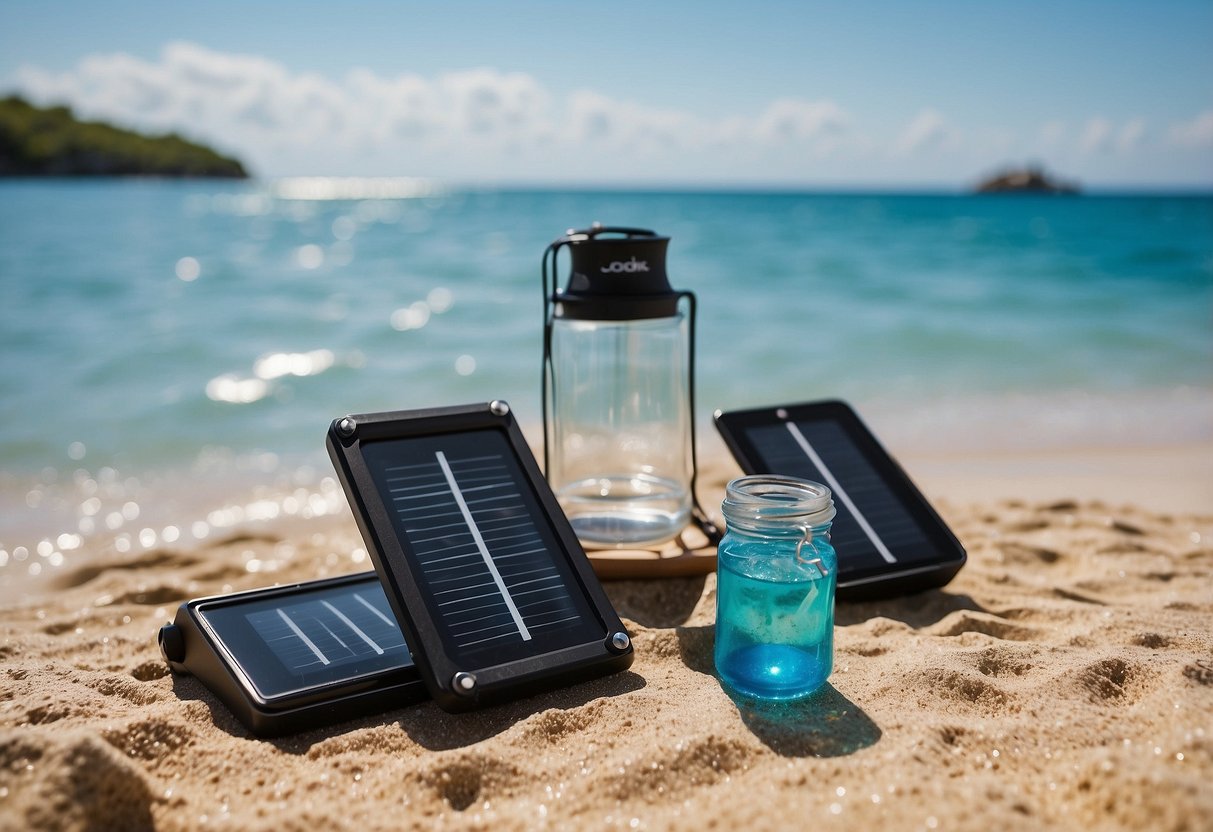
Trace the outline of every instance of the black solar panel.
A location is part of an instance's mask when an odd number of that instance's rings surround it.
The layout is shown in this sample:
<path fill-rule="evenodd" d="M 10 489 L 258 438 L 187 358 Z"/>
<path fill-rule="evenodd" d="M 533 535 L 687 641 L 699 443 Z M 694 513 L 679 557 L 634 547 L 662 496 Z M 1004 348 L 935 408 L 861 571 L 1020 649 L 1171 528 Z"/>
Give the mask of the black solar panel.
<path fill-rule="evenodd" d="M 631 661 L 631 647 L 582 550 L 541 475 L 507 406 L 496 403 L 444 410 L 358 415 L 335 421 L 329 433 L 329 449 L 393 607 L 430 691 L 443 707 L 458 709 L 626 667 Z"/>
<path fill-rule="evenodd" d="M 849 407 L 842 402 L 832 401 L 718 414 L 715 423 L 746 473 L 774 473 L 800 477 L 823 483 L 832 489 L 837 513 L 830 537 L 839 557 L 839 596 L 852 598 L 904 592 L 946 583 L 965 561 L 964 550 L 918 490 Z"/>
<path fill-rule="evenodd" d="M 411 666 L 413 661 L 379 583 L 373 575 L 353 585 L 304 589 L 292 594 L 277 593 L 264 597 L 233 596 L 199 604 L 197 613 L 212 636 L 222 644 L 263 699 L 268 700 L 290 696 L 322 686 L 363 678 L 370 674 Z"/>
<path fill-rule="evenodd" d="M 173 621 L 160 628 L 157 641 L 173 672 L 192 674 L 212 691 L 255 735 L 270 736 L 303 730 L 418 702 L 428 695 L 376 574 L 371 572 L 194 599 L 181 604 Z"/>
<path fill-rule="evenodd" d="M 437 622 L 449 655 L 463 661 L 488 650 L 498 659 L 527 655 L 540 645 L 554 649 L 606 636 L 581 593 L 569 590 L 577 585 L 567 559 L 551 556 L 558 550 L 556 540 L 518 466 L 511 462 L 508 444 L 502 432 L 488 429 L 440 437 L 421 437 L 366 443 L 363 456 L 381 492 L 387 495 L 396 532 L 410 545 L 404 553 Z"/>

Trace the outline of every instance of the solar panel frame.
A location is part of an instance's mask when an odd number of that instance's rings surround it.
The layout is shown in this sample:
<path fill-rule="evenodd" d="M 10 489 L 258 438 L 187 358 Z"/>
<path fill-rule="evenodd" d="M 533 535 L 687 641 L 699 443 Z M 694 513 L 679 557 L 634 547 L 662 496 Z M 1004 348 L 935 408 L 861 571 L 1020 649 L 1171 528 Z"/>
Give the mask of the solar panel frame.
<path fill-rule="evenodd" d="M 626 631 L 600 585 L 581 546 L 541 472 L 509 407 L 503 401 L 452 407 L 352 415 L 334 420 L 327 434 L 326 445 L 387 596 L 430 696 L 445 710 L 462 711 L 626 669 L 634 656 Z M 424 442 L 489 431 L 503 443 L 518 476 L 512 481 L 524 489 L 523 500 L 530 499 L 528 519 L 548 534 L 553 562 L 564 567 L 562 587 L 581 598 L 594 634 L 567 646 L 524 654 L 508 650 L 473 661 L 452 647 L 445 622 L 434 611 L 426 587 L 431 578 L 418 558 L 415 545 L 399 531 L 400 519 L 389 506 L 376 472 L 375 443 Z M 482 541 L 478 546 L 487 566 L 493 559 Z M 509 596 L 498 578 L 503 600 Z M 466 525 L 475 537 L 474 522 Z"/>
<path fill-rule="evenodd" d="M 964 548 L 918 488 L 846 401 L 827 400 L 717 413 L 713 421 L 724 441 L 745 474 L 783 474 L 818 479 L 832 479 L 832 473 L 820 478 L 768 459 L 755 435 L 774 426 L 786 426 L 813 469 L 821 470 L 820 461 L 798 426 L 825 422 L 839 427 L 860 459 L 876 473 L 899 509 L 905 510 L 930 549 L 926 556 L 919 554 L 908 562 L 897 561 L 850 503 L 845 484 L 834 500 L 840 515 L 853 516 L 885 557 L 883 561 L 863 567 L 848 564 L 845 548 L 839 548 L 838 598 L 842 600 L 863 600 L 901 595 L 947 584 L 967 560 Z"/>
<path fill-rule="evenodd" d="M 192 599 L 181 604 L 172 623 L 161 628 L 158 638 L 162 652 L 174 673 L 193 675 L 212 691 L 253 734 L 266 737 L 300 731 L 419 702 L 428 695 L 413 662 L 346 676 L 334 681 L 303 685 L 276 695 L 264 696 L 255 680 L 260 672 L 254 661 L 245 661 L 251 654 L 239 641 L 255 635 L 251 629 L 227 626 L 212 613 L 259 609 L 275 602 L 291 604 L 308 597 L 317 598 L 362 587 L 379 587 L 378 577 L 373 571 L 350 575 Z"/>

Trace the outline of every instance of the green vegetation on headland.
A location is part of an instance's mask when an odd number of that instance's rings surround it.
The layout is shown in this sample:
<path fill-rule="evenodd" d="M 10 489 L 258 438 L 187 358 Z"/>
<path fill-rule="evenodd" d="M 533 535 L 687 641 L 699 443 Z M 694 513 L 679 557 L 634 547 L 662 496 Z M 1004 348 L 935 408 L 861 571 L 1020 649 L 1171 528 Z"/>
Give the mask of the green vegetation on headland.
<path fill-rule="evenodd" d="M 1047 194 L 1079 194 L 1079 186 L 1075 183 L 1058 180 L 1038 166 L 1031 166 L 1023 168 L 1008 168 L 981 181 L 975 188 L 975 193 L 1024 193 Z"/>
<path fill-rule="evenodd" d="M 147 136 L 100 122 L 78 121 L 68 107 L 39 108 L 16 96 L 0 99 L 0 176 L 118 176 L 137 175 L 175 177 L 208 177 L 247 178 L 248 174 L 240 161 L 224 156 L 209 148 L 189 141 L 175 134 Z"/>

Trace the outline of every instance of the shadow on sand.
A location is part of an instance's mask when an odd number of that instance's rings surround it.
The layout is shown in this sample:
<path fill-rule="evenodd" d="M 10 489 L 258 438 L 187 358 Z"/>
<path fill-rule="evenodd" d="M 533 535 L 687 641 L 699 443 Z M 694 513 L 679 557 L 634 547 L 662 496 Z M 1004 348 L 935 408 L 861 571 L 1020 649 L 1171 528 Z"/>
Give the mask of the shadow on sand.
<path fill-rule="evenodd" d="M 822 688 L 806 699 L 789 703 L 767 703 L 744 698 L 724 687 L 737 707 L 743 722 L 755 736 L 777 754 L 787 757 L 835 757 L 849 755 L 878 742 L 882 735 L 880 728 L 857 706 L 827 682 Z"/>
<path fill-rule="evenodd" d="M 743 722 L 757 738 L 778 754 L 789 757 L 824 757 L 845 756 L 872 745 L 880 739 L 882 732 L 864 711 L 828 683 L 810 697 L 794 703 L 772 703 L 757 701 L 741 696 L 722 684 L 722 688 L 737 707 Z M 680 656 L 689 669 L 720 679 L 715 672 L 713 653 L 714 643 L 714 626 L 677 627 Z"/>
<path fill-rule="evenodd" d="M 413 740 L 429 750 L 447 750 L 471 745 L 501 733 L 529 717 L 550 710 L 571 710 L 597 699 L 622 695 L 642 689 L 647 685 L 643 677 L 629 670 L 565 688 L 478 710 L 455 714 L 444 712 L 430 701 L 402 712 L 397 721 Z"/>
<path fill-rule="evenodd" d="M 281 751 L 290 754 L 305 754 L 317 743 L 334 736 L 396 722 L 417 743 L 430 750 L 446 750 L 471 745 L 496 735 L 531 716 L 551 709 L 564 710 L 574 709 L 600 698 L 620 695 L 643 689 L 646 683 L 643 677 L 629 670 L 541 694 L 471 712 L 452 714 L 442 711 L 432 700 L 398 709 L 369 713 L 364 716 L 284 736 L 261 739 L 252 734 L 211 691 L 190 675 L 173 675 L 174 693 L 184 701 L 197 700 L 206 705 L 217 728 L 234 737 L 271 743 Z"/>
<path fill-rule="evenodd" d="M 964 610 L 982 612 L 989 612 L 969 595 L 948 593 L 939 589 L 932 589 L 901 597 L 870 601 L 837 603 L 835 610 L 835 622 L 837 626 L 848 626 L 862 623 L 872 618 L 879 617 L 900 621 L 915 629 L 931 626 L 953 612 Z"/>
<path fill-rule="evenodd" d="M 703 594 L 706 577 L 702 575 L 690 577 L 672 578 L 658 580 L 622 580 L 604 581 L 602 585 L 618 614 L 647 628 L 667 628 L 679 626 L 689 619 L 696 608 Z"/>

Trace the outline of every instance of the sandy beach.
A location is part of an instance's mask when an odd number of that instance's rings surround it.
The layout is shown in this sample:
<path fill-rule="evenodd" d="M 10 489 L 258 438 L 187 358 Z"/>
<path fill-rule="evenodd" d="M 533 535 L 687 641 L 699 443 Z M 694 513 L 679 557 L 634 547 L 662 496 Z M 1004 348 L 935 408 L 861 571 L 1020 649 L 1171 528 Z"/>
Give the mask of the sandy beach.
<path fill-rule="evenodd" d="M 347 511 L 239 525 L 199 545 L 88 553 L 35 593 L 0 609 L 4 663 L 0 713 L 0 826 L 7 829 L 261 829 L 496 828 L 744 829 L 819 828 L 960 829 L 1207 829 L 1213 813 L 1213 594 L 1213 513 L 1139 507 L 1136 492 L 1119 501 L 1093 498 L 1071 481 L 1069 498 L 1049 491 L 1049 473 L 1019 459 L 1019 479 L 970 476 L 940 460 L 938 471 L 920 461 L 924 486 L 968 550 L 969 563 L 948 587 L 900 599 L 838 606 L 835 672 L 827 687 L 805 704 L 764 709 L 736 705 L 722 690 L 711 667 L 716 576 L 606 583 L 607 591 L 634 638 L 637 661 L 626 673 L 470 714 L 451 715 L 424 703 L 273 741 L 254 739 L 196 679 L 170 675 L 154 644 L 155 630 L 189 597 L 369 569 L 361 539 Z M 736 470 L 713 450 L 701 487 L 711 506 Z M 1207 473 L 1182 468 L 1166 481 L 1180 493 L 1208 493 Z"/>

